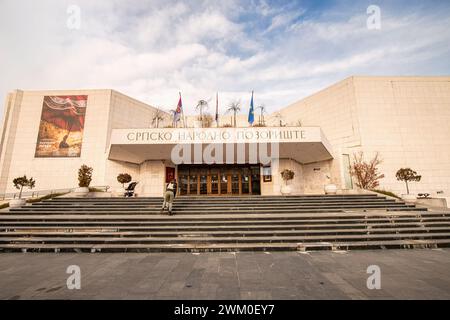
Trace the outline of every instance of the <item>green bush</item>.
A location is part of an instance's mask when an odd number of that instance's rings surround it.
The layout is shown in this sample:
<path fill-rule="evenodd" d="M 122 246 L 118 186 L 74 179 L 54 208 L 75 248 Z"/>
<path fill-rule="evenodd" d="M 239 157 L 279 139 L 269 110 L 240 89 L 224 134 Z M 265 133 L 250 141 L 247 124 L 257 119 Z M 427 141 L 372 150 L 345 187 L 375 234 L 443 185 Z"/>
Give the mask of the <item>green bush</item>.
<path fill-rule="evenodd" d="M 92 179 L 93 168 L 89 167 L 86 165 L 82 165 L 78 171 L 79 188 L 80 187 L 89 187 L 90 183 L 91 183 Z"/>

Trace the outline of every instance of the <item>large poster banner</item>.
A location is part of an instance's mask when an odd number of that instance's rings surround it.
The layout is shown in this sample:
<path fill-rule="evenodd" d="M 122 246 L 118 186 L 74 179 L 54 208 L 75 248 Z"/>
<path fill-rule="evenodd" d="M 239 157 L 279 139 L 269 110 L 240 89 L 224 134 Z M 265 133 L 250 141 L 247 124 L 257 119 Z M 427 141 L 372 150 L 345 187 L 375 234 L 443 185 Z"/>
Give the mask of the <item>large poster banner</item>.
<path fill-rule="evenodd" d="M 82 144 L 84 126 L 87 101 L 87 96 L 83 95 L 81 96 L 45 96 L 44 98 L 40 123 L 35 153 L 35 157 L 80 157 Z"/>

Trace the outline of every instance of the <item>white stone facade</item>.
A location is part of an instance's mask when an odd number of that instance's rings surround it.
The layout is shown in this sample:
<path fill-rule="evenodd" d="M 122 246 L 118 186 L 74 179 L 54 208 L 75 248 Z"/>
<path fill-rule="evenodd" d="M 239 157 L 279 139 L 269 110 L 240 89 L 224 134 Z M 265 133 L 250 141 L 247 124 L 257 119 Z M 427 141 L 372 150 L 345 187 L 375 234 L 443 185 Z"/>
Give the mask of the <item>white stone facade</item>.
<path fill-rule="evenodd" d="M 450 191 L 450 77 L 351 77 L 283 109 L 278 113 L 266 117 L 266 122 L 271 124 L 281 122 L 287 126 L 320 127 L 324 135 L 324 145 L 328 146 L 332 155 L 329 160 L 305 161 L 282 157 L 272 168 L 273 178 L 271 182 L 261 182 L 261 195 L 279 194 L 283 182 L 279 173 L 286 168 L 294 170 L 296 174 L 291 184 L 293 194 L 322 193 L 324 184 L 335 183 L 342 190 L 355 188 L 354 183 L 349 182 L 346 161 L 359 151 L 363 151 L 368 159 L 377 151 L 383 160 L 380 170 L 386 176 L 381 182 L 380 188 L 400 194 L 404 193 L 404 183 L 396 180 L 395 173 L 400 167 L 410 167 L 422 175 L 422 182 L 409 184 L 413 193 L 427 192 L 433 195 L 448 196 Z M 120 186 L 116 179 L 119 173 L 126 172 L 139 182 L 138 195 L 160 196 L 164 187 L 166 167 L 176 167 L 161 150 L 160 155 L 143 160 L 132 150 L 123 149 L 124 159 L 119 160 L 110 158 L 113 129 L 138 129 L 155 127 L 152 119 L 157 109 L 112 90 L 16 91 L 6 96 L 0 146 L 0 194 L 17 192 L 11 183 L 14 178 L 25 174 L 36 179 L 36 190 L 72 188 L 77 186 L 77 170 L 84 163 L 94 168 L 92 186 L 110 186 L 114 189 Z M 80 157 L 68 158 L 35 158 L 35 151 L 44 96 L 57 96 L 61 95 L 87 95 L 88 99 L 82 146 Z M 166 114 L 166 118 L 158 125 L 162 128 L 171 126 L 170 116 Z M 299 152 L 314 152 L 314 146 L 299 146 Z M 245 116 L 239 115 L 238 124 L 245 124 Z M 231 115 L 226 115 L 227 123 L 231 121 Z M 194 117 L 190 116 L 187 123 L 191 123 Z"/>
<path fill-rule="evenodd" d="M 280 110 L 284 117 L 294 124 L 300 120 L 303 126 L 320 126 L 333 147 L 335 156 L 333 177 L 341 181 L 341 187 L 345 188 L 343 176 L 342 155 L 346 154 L 351 156 L 358 151 L 363 151 L 368 159 L 378 151 L 383 161 L 379 171 L 386 176 L 381 181 L 380 188 L 401 194 L 406 192 L 404 183 L 396 180 L 395 172 L 402 167 L 410 167 L 423 176 L 421 182 L 409 184 L 412 193 L 428 193 L 443 196 L 450 195 L 450 77 L 350 77 L 305 99 Z"/>

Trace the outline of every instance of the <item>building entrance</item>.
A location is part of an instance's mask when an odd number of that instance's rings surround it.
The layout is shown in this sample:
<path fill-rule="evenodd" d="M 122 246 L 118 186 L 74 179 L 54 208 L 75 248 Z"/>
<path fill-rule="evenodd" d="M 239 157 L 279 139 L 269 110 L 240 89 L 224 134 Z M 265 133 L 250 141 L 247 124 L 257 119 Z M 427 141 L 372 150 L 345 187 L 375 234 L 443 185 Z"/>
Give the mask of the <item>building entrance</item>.
<path fill-rule="evenodd" d="M 178 182 L 180 195 L 211 196 L 224 196 L 257 195 L 261 195 L 260 184 L 260 165 L 180 165 L 178 168 Z"/>

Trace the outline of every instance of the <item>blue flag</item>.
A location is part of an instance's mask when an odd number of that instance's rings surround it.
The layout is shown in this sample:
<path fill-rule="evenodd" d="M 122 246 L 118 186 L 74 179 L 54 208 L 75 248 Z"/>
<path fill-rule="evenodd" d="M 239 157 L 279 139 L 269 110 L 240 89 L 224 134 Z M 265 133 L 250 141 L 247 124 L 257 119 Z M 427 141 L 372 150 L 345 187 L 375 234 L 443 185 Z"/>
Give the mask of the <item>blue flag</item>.
<path fill-rule="evenodd" d="M 252 92 L 252 96 L 250 104 L 250 108 L 248 117 L 248 121 L 251 126 L 254 122 L 254 109 L 253 94 L 253 90 Z"/>

